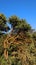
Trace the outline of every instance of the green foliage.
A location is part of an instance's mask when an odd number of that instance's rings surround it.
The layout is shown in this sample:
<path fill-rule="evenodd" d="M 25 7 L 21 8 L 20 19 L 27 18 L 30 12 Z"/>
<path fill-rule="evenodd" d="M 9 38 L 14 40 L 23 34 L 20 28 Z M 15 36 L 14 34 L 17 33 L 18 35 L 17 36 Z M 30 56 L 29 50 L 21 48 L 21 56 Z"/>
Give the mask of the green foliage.
<path fill-rule="evenodd" d="M 36 39 L 36 32 L 33 33 L 33 38 Z"/>
<path fill-rule="evenodd" d="M 22 30 L 22 28 L 26 31 L 30 30 L 31 28 L 32 27 L 28 24 L 27 24 L 26 20 L 20 20 L 17 25 L 16 28 L 21 28 Z"/>
<path fill-rule="evenodd" d="M 32 34 L 31 34 L 31 30 L 33 29 L 31 28 L 30 24 L 27 23 L 27 21 L 25 19 L 19 19 L 17 16 L 12 16 L 9 18 L 9 21 L 11 24 L 13 28 L 13 31 L 15 30 L 15 31 L 17 34 L 14 34 L 11 32 L 9 34 L 2 34 L 1 31 L 8 31 L 8 26 L 6 25 L 7 20 L 6 20 L 6 17 L 4 16 L 4 14 L 0 14 L 0 65 L 36 65 L 36 32 L 34 31 L 34 32 L 32 32 Z M 8 48 L 6 49 L 6 51 L 8 51 L 8 58 L 6 59 L 4 55 L 4 50 L 5 50 L 4 48 L 4 41 L 6 41 L 7 42 L 5 39 L 7 39 L 7 36 L 9 36 L 10 35 L 11 36 L 10 42 L 8 42 Z M 13 37 L 15 38 L 13 39 Z M 9 39 L 10 37 L 8 38 Z M 32 41 L 30 42 L 30 41 Z M 18 31 L 18 32 L 17 31 Z M 19 31 L 20 31 L 20 32 Z M 18 33 L 19 32 L 19 33 Z M 10 34 L 11 33 L 11 34 Z M 14 39 L 15 39 L 15 40 Z M 14 41 L 13 41 L 14 40 Z M 28 42 L 29 41 L 29 42 Z M 7 44 L 7 43 L 6 44 Z"/>
<path fill-rule="evenodd" d="M 4 49 L 1 43 L 0 46 L 0 58 L 2 56 L 4 52 Z"/>
<path fill-rule="evenodd" d="M 12 16 L 9 18 L 9 22 L 13 25 L 14 28 L 17 24 L 17 23 L 19 20 L 17 16 Z"/>
<path fill-rule="evenodd" d="M 0 14 L 0 30 L 4 30 L 4 28 L 6 25 L 6 16 L 5 18 L 4 14 Z"/>
<path fill-rule="evenodd" d="M 7 21 L 5 16 L 3 15 L 5 14 L 0 14 L 0 34 L 2 34 L 2 31 L 8 31 L 9 29 L 9 28 L 6 24 Z"/>
<path fill-rule="evenodd" d="M 12 16 L 9 18 L 9 22 L 12 24 L 13 28 L 18 28 L 16 29 L 21 28 L 22 30 L 22 28 L 26 31 L 27 29 L 27 31 L 31 29 L 31 27 L 29 23 L 28 25 L 25 19 L 23 20 L 24 19 L 20 20 L 18 17 L 14 16 Z"/>

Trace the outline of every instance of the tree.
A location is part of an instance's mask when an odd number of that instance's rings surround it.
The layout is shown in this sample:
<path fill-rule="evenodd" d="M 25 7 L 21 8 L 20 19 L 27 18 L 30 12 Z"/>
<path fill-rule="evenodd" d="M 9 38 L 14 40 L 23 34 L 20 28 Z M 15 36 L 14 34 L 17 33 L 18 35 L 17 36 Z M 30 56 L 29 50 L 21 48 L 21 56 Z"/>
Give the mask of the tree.
<path fill-rule="evenodd" d="M 5 16 L 3 15 L 5 14 L 0 14 L 0 31 L 8 31 L 9 28 L 6 24 L 7 21 Z"/>
<path fill-rule="evenodd" d="M 31 26 L 27 23 L 25 19 L 20 19 L 16 16 L 11 16 L 9 19 L 10 24 L 12 25 L 13 29 L 19 29 L 17 28 L 21 29 L 25 29 L 23 30 L 26 31 L 31 30 Z M 5 18 L 4 14 L 0 14 L 0 31 L 7 31 L 11 29 L 6 25 L 7 21 L 6 16 Z"/>
<path fill-rule="evenodd" d="M 30 24 L 27 23 L 25 19 L 23 19 L 19 21 L 17 26 L 15 27 L 18 28 L 23 29 L 25 31 L 31 30 L 31 28 Z"/>
<path fill-rule="evenodd" d="M 11 16 L 9 19 L 9 21 L 14 28 L 16 26 L 19 19 L 17 16 Z"/>
<path fill-rule="evenodd" d="M 25 31 L 31 30 L 31 28 L 30 24 L 27 23 L 25 19 L 20 19 L 16 16 L 11 16 L 9 19 L 9 21 L 13 27 L 13 29 L 17 30 L 15 29 L 21 29 Z"/>
<path fill-rule="evenodd" d="M 33 38 L 36 39 L 36 32 L 33 33 Z"/>

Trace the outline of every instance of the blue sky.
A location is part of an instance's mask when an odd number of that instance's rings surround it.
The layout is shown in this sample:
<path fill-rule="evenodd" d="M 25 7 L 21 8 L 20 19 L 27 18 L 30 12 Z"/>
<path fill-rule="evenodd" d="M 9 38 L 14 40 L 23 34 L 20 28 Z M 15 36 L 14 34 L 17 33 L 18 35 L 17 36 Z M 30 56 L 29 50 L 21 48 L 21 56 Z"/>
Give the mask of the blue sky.
<path fill-rule="evenodd" d="M 7 18 L 11 16 L 12 15 L 17 15 L 18 17 L 26 19 L 29 24 L 31 24 L 31 25 L 35 30 L 36 28 L 36 0 L 0 0 L 0 13 L 6 14 L 5 15 Z"/>

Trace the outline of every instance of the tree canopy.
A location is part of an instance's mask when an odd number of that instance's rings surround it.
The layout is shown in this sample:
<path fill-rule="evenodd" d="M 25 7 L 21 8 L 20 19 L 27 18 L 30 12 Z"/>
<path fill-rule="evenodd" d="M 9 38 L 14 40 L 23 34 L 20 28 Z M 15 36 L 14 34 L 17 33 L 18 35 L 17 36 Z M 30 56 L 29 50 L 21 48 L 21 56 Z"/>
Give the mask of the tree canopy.
<path fill-rule="evenodd" d="M 9 22 L 12 24 L 13 28 L 18 29 L 19 28 L 20 29 L 24 29 L 26 31 L 31 30 L 31 28 L 30 24 L 27 23 L 25 19 L 21 19 L 16 16 L 12 16 L 9 18 Z"/>
<path fill-rule="evenodd" d="M 0 65 L 36 65 L 36 31 L 33 31 L 33 29 L 32 28 L 31 25 L 27 23 L 26 19 L 20 19 L 19 17 L 16 16 L 10 16 L 7 20 L 6 16 L 4 14 L 0 14 Z M 9 25 L 7 25 L 7 22 L 9 23 Z M 6 34 L 2 32 L 6 32 Z M 9 33 L 9 31 L 11 32 Z M 11 28 L 10 25 L 11 25 Z M 10 28 L 9 27 L 10 27 Z M 11 30 L 11 31 L 10 30 Z M 8 33 L 7 33 L 8 32 Z"/>
<path fill-rule="evenodd" d="M 10 28 L 6 25 L 7 21 L 6 16 L 4 14 L 0 14 L 0 31 L 6 31 Z"/>

